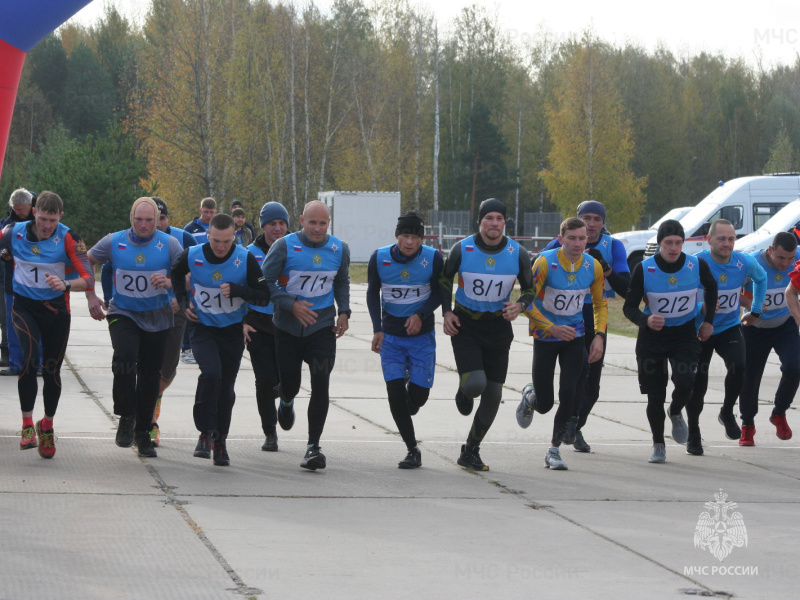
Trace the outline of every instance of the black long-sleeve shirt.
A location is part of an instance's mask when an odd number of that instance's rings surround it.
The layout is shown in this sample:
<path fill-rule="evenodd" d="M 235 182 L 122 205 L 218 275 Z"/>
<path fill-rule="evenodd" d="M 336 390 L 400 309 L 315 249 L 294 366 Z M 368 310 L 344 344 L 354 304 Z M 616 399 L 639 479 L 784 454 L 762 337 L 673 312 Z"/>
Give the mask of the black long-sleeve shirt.
<path fill-rule="evenodd" d="M 440 278 L 442 315 L 452 311 L 452 293 L 453 280 L 459 271 L 461 263 L 461 251 L 463 239 L 453 246 L 446 261 Z M 533 279 L 530 256 L 524 248 L 520 247 L 518 280 L 520 284 L 521 292 L 518 302 L 526 307 L 534 300 Z M 476 245 L 486 254 L 497 254 L 505 250 L 509 241 L 505 235 L 497 246 L 489 246 L 485 244 L 480 234 L 475 234 L 473 238 Z M 482 320 L 502 317 L 502 310 L 491 313 L 474 311 L 457 304 L 458 311 L 469 316 L 475 320 Z"/>
<path fill-rule="evenodd" d="M 638 263 L 631 276 L 630 284 L 623 307 L 623 314 L 632 322 L 641 328 L 645 328 L 648 316 L 639 308 L 644 296 L 644 277 L 642 264 Z M 704 304 L 706 309 L 704 321 L 712 324 L 716 310 L 718 289 L 717 282 L 708 265 L 703 259 L 699 258 L 699 270 L 700 282 L 704 289 Z M 659 253 L 655 255 L 655 260 L 658 267 L 666 273 L 676 273 L 682 269 L 686 260 L 686 254 L 682 252 L 677 261 L 668 264 Z"/>
<path fill-rule="evenodd" d="M 382 285 L 377 266 L 377 249 L 368 260 L 368 277 L 367 304 L 373 326 L 373 333 L 381 332 L 395 336 L 406 337 L 405 323 L 408 317 L 396 317 L 382 310 L 380 294 Z M 434 255 L 430 282 L 431 290 L 430 296 L 420 309 L 416 313 L 423 322 L 419 334 L 428 333 L 434 329 L 435 321 L 434 312 L 441 302 L 439 281 L 444 263 L 441 253 L 437 251 Z M 408 264 L 419 258 L 422 248 L 412 257 L 405 257 L 399 252 L 397 245 L 393 245 L 390 250 L 392 259 L 401 264 Z"/>
<path fill-rule="evenodd" d="M 268 306 L 270 299 L 270 293 L 258 262 L 253 254 L 248 252 L 246 265 L 247 271 L 247 285 L 230 283 L 230 296 L 241 298 L 249 303 L 261 306 Z M 176 299 L 182 310 L 188 309 L 190 301 L 185 282 L 185 277 L 190 271 L 188 260 L 189 247 L 182 252 L 171 272 L 171 280 Z M 237 247 L 233 245 L 225 257 L 220 258 L 216 256 L 208 243 L 202 245 L 203 256 L 207 264 L 221 264 L 228 260 Z"/>

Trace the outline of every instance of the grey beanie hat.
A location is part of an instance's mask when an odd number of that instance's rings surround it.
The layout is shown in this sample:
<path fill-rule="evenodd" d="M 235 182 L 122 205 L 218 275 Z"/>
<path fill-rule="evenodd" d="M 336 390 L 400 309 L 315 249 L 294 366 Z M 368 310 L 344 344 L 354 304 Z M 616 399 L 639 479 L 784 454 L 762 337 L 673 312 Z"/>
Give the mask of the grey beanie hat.
<path fill-rule="evenodd" d="M 260 225 L 262 229 L 265 224 L 277 219 L 281 219 L 285 221 L 288 227 L 290 224 L 289 214 L 284 206 L 277 202 L 272 201 L 264 204 L 260 212 Z"/>

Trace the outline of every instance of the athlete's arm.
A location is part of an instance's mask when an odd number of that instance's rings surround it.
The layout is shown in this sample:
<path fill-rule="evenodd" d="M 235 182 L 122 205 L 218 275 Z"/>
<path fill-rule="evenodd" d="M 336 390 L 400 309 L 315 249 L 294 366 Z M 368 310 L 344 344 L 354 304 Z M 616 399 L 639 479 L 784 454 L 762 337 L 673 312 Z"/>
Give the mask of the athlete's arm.
<path fill-rule="evenodd" d="M 415 313 L 423 320 L 433 313 L 441 303 L 441 288 L 439 284 L 444 264 L 444 260 L 442 255 L 438 250 L 434 252 L 433 259 L 431 279 L 430 280 L 431 292 L 430 296 L 423 306 Z"/>
<path fill-rule="evenodd" d="M 630 278 L 630 282 L 623 307 L 623 313 L 627 319 L 640 328 L 646 325 L 648 317 L 640 308 L 644 295 L 644 276 L 641 262 L 635 266 Z"/>
<path fill-rule="evenodd" d="M 748 265 L 748 269 L 747 274 L 751 281 L 753 290 L 751 312 L 761 313 L 766 295 L 767 285 L 766 271 L 761 267 L 753 256 L 749 255 L 745 255 L 745 260 Z"/>
<path fill-rule="evenodd" d="M 595 271 L 595 278 L 590 287 L 590 292 L 592 299 L 592 304 L 594 320 L 594 329 L 596 333 L 607 334 L 608 308 L 608 302 L 604 292 L 604 280 L 602 266 L 595 259 L 594 263 Z"/>
<path fill-rule="evenodd" d="M 270 248 L 262 263 L 261 268 L 268 286 L 273 304 L 288 312 L 292 312 L 293 306 L 296 300 L 296 296 L 288 293 L 278 286 L 278 280 L 280 276 L 287 259 L 287 248 L 285 238 L 278 238 Z"/>
<path fill-rule="evenodd" d="M 520 295 L 518 302 L 522 307 L 523 310 L 532 303 L 536 295 L 534 291 L 532 266 L 530 256 L 524 248 L 520 247 L 519 260 L 519 269 L 518 280 L 520 284 Z"/>
<path fill-rule="evenodd" d="M 342 259 L 341 264 L 334 278 L 333 285 L 333 291 L 339 317 L 344 315 L 349 321 L 349 316 L 351 312 L 349 301 L 350 299 L 350 282 L 349 277 L 350 255 L 349 246 L 346 242 L 342 241 Z M 345 325 L 345 330 L 347 329 L 347 325 Z"/>
<path fill-rule="evenodd" d="M 171 269 L 170 279 L 172 283 L 172 287 L 176 300 L 182 311 L 185 311 L 189 306 L 189 299 L 186 286 L 186 276 L 189 272 L 188 255 L 188 247 L 181 254 Z"/>
<path fill-rule="evenodd" d="M 453 284 L 453 280 L 460 268 L 461 256 L 461 242 L 459 241 L 452 247 L 444 264 L 439 281 L 440 285 L 440 297 L 442 309 L 442 314 L 445 315 L 452 311 Z"/>
<path fill-rule="evenodd" d="M 532 291 L 534 298 L 543 292 L 547 278 L 549 266 L 546 258 L 540 255 L 535 261 L 532 268 Z M 532 301 L 526 308 L 524 313 L 530 321 L 530 331 L 532 336 L 534 330 L 538 330 L 546 333 L 553 327 L 553 323 L 548 320 L 538 309 Z"/>
<path fill-rule="evenodd" d="M 368 287 L 366 297 L 367 305 L 373 328 L 373 333 L 376 334 L 382 331 L 382 312 L 380 299 L 381 287 L 381 282 L 377 268 L 377 249 L 371 256 L 368 263 Z"/>
<path fill-rule="evenodd" d="M 631 277 L 628 265 L 624 246 L 620 240 L 612 237 L 612 260 L 611 271 L 603 274 L 613 291 L 624 298 L 626 296 Z"/>
<path fill-rule="evenodd" d="M 710 269 L 707 262 L 703 258 L 698 258 L 700 270 L 700 282 L 704 289 L 705 317 L 704 322 L 713 325 L 713 321 L 716 310 L 718 298 L 718 288 L 716 279 Z"/>

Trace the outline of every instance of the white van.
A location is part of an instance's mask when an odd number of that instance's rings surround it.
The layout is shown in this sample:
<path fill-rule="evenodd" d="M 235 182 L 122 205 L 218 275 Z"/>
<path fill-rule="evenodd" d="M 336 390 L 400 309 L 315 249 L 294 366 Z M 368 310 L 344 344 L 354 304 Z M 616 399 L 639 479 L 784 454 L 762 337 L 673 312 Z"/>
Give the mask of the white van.
<path fill-rule="evenodd" d="M 791 232 L 800 233 L 800 198 L 786 205 L 755 232 L 738 239 L 735 244 L 735 250 L 747 253 L 763 250 L 770 246 L 776 234 L 780 232 Z"/>
<path fill-rule="evenodd" d="M 641 262 L 648 242 L 657 232 L 658 228 L 663 221 L 671 219 L 678 220 L 695 207 L 690 206 L 672 209 L 652 225 L 646 230 L 637 230 L 612 234 L 613 237 L 621 241 L 626 251 L 628 265 L 631 271 L 635 265 Z"/>
<path fill-rule="evenodd" d="M 732 223 L 738 237 L 742 237 L 755 231 L 761 227 L 785 205 L 797 199 L 800 195 L 800 174 L 777 174 L 773 175 L 745 177 L 723 182 L 696 206 L 680 219 L 686 236 L 683 251 L 687 254 L 694 254 L 708 248 L 707 237 L 711 222 L 721 218 L 726 219 Z M 658 250 L 655 234 L 648 243 L 645 252 L 645 257 L 652 256 Z"/>

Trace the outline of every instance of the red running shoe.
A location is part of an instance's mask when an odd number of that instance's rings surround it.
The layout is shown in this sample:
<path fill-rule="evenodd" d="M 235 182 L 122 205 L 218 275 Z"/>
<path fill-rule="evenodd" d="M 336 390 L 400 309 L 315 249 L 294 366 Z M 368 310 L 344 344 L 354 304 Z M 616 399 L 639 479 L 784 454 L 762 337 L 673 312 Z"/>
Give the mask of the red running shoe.
<path fill-rule="evenodd" d="M 753 446 L 755 445 L 754 441 L 755 427 L 754 425 L 742 425 L 742 431 L 741 436 L 739 440 L 739 446 Z"/>
<path fill-rule="evenodd" d="M 31 426 L 24 427 L 21 431 L 20 449 L 22 450 L 34 448 L 38 446 L 37 438 L 36 433 L 34 426 L 30 425 Z"/>
<path fill-rule="evenodd" d="M 53 457 L 56 452 L 54 431 L 51 429 L 47 431 L 43 431 L 41 427 L 41 420 L 36 423 L 36 432 L 39 437 L 39 441 L 38 452 L 41 457 L 49 459 Z"/>
<path fill-rule="evenodd" d="M 787 422 L 786 415 L 773 415 L 768 419 L 772 424 L 776 426 L 776 434 L 779 439 L 784 440 L 788 440 L 792 438 L 792 431 Z"/>

